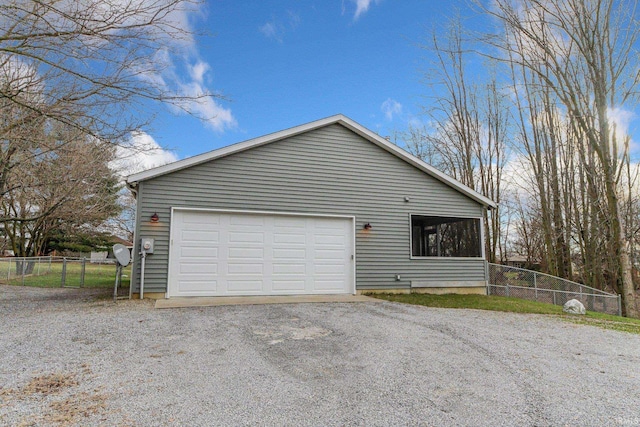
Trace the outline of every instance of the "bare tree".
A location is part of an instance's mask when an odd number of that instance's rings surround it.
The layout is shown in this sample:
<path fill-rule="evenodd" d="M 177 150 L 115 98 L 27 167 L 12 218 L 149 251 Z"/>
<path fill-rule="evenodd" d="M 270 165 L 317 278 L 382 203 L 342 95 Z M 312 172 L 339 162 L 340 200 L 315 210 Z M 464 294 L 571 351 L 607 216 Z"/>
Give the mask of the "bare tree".
<path fill-rule="evenodd" d="M 48 232 L 62 221 L 73 224 L 80 220 L 92 225 L 103 221 L 113 207 L 111 193 L 114 181 L 106 166 L 112 158 L 114 146 L 122 143 L 152 120 L 151 107 L 153 102 L 168 104 L 171 108 L 197 115 L 199 111 L 212 111 L 202 106 L 221 96 L 203 88 L 187 89 L 177 81 L 166 77 L 177 74 L 171 55 L 191 51 L 194 35 L 189 28 L 188 13 L 199 11 L 201 0 L 7 0 L 0 3 L 0 199 L 0 217 L 7 240 L 18 255 L 35 254 L 41 251 Z"/>
<path fill-rule="evenodd" d="M 620 137 L 610 117 L 610 113 L 634 101 L 638 66 L 636 44 L 639 30 L 635 20 L 636 1 L 593 0 L 497 0 L 484 11 L 503 24 L 503 33 L 485 40 L 502 51 L 501 57 L 535 77 L 534 86 L 544 86 L 552 104 L 561 105 L 570 125 L 572 135 L 583 142 L 576 153 L 587 189 L 582 204 L 597 204 L 599 224 L 591 218 L 593 232 L 602 235 L 606 241 L 606 263 L 610 280 L 623 297 L 623 309 L 627 316 L 638 317 L 638 309 L 631 274 L 629 243 L 625 238 L 622 222 L 621 177 L 628 158 L 628 148 L 620 144 Z"/>
<path fill-rule="evenodd" d="M 434 87 L 433 106 L 425 111 L 433 125 L 433 130 L 410 128 L 407 146 L 409 150 L 445 171 L 461 182 L 497 202 L 501 202 L 501 177 L 507 157 L 506 148 L 508 110 L 504 106 L 504 97 L 494 76 L 490 74 L 487 79 L 473 79 L 467 75 L 466 57 L 471 54 L 465 47 L 459 20 L 454 20 L 449 26 L 445 38 L 434 33 L 430 46 L 424 47 L 434 52 L 435 62 L 432 72 L 428 76 L 428 83 Z M 484 221 L 485 246 L 488 259 L 494 263 L 505 253 L 501 236 L 501 211 L 499 207 L 487 215 Z"/>
<path fill-rule="evenodd" d="M 67 230 L 85 225 L 98 225 L 106 218 L 118 213 L 117 199 L 118 181 L 108 166 L 108 162 L 113 158 L 114 147 L 65 125 L 57 124 L 44 138 L 50 140 L 45 143 L 51 147 L 59 146 L 33 158 L 27 163 L 23 163 L 20 169 L 20 176 L 13 175 L 7 184 L 12 188 L 0 200 L 0 207 L 3 229 L 12 249 L 17 256 L 34 256 L 42 253 L 52 232 L 64 225 Z M 25 181 L 29 185 L 22 185 Z"/>
<path fill-rule="evenodd" d="M 518 144 L 514 145 L 515 150 L 527 160 L 523 174 L 530 173 L 529 194 L 537 203 L 537 211 L 532 219 L 541 229 L 544 252 L 540 260 L 546 272 L 562 277 L 572 278 L 570 250 L 567 241 L 567 214 L 570 210 L 570 205 L 564 203 L 565 186 L 561 185 L 568 172 L 566 166 L 571 159 L 572 145 L 567 139 L 566 122 L 556 107 L 550 95 L 550 90 L 538 76 L 515 62 L 510 62 L 510 70 L 513 83 L 512 90 L 514 96 L 517 137 Z M 532 208 L 525 210 L 520 209 L 520 213 L 532 212 Z"/>
<path fill-rule="evenodd" d="M 16 84 L 0 94 L 28 109 L 34 117 L 43 115 L 73 126 L 85 126 L 100 137 L 105 134 L 118 136 L 140 123 L 125 109 L 138 107 L 135 113 L 141 113 L 141 101 L 150 99 L 170 103 L 186 109 L 191 101 L 216 96 L 208 92 L 185 94 L 180 92 L 163 78 L 163 72 L 172 65 L 167 46 L 176 46 L 176 40 L 186 43 L 194 36 L 189 30 L 185 11 L 197 9 L 199 2 L 192 0 L 80 0 L 76 1 L 60 0 L 10 0 L 0 5 L 0 59 L 2 66 L 15 72 L 14 80 L 24 79 L 20 71 L 39 84 L 39 102 L 26 104 L 16 91 Z"/>
<path fill-rule="evenodd" d="M 0 3 L 0 101 L 11 114 L 4 114 L 0 123 L 2 150 L 0 157 L 0 196 L 7 191 L 5 174 L 12 170 L 22 159 L 16 154 L 31 144 L 28 129 L 40 127 L 43 121 L 58 122 L 101 140 L 116 143 L 144 125 L 152 118 L 149 114 L 149 101 L 169 103 L 176 108 L 195 113 L 192 107 L 218 96 L 205 90 L 187 92 L 166 78 L 166 73 L 174 72 L 169 47 L 179 48 L 182 42 L 186 51 L 194 35 L 190 32 L 186 13 L 199 7 L 199 0 L 8 0 Z"/>

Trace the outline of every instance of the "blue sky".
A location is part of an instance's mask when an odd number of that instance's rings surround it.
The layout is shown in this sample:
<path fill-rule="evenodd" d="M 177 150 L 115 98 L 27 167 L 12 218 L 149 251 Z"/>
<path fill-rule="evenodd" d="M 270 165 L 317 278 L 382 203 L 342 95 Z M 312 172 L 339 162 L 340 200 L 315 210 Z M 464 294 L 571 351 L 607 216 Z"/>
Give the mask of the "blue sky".
<path fill-rule="evenodd" d="M 419 116 L 421 99 L 427 92 L 420 72 L 426 68 L 425 51 L 418 46 L 430 33 L 434 25 L 444 24 L 455 6 L 465 9 L 464 1 L 444 2 L 417 0 L 249 1 L 209 0 L 200 14 L 191 20 L 194 29 L 210 33 L 193 41 L 184 78 L 185 85 L 192 84 L 223 93 L 229 101 L 218 101 L 206 111 L 218 111 L 218 117 L 210 122 L 201 122 L 191 116 L 170 114 L 165 107 L 148 134 L 159 144 L 172 150 L 177 158 L 183 158 L 339 113 L 344 114 L 368 128 L 384 136 L 405 130 L 409 121 Z"/>

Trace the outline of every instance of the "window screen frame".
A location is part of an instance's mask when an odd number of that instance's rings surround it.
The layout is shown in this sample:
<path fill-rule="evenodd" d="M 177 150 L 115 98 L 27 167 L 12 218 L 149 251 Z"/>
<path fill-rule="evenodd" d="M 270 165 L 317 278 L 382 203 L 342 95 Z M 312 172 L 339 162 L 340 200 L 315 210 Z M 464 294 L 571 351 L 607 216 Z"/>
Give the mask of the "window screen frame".
<path fill-rule="evenodd" d="M 409 251 L 410 259 L 422 260 L 426 259 L 433 260 L 476 260 L 485 259 L 485 242 L 483 216 L 467 216 L 463 215 L 457 216 L 452 216 L 418 213 L 409 213 L 408 217 L 409 239 Z M 428 255 L 422 256 L 413 254 L 413 216 L 420 217 L 433 217 L 448 218 L 462 220 L 478 220 L 480 255 L 478 256 L 462 257 L 461 256 L 451 257 L 435 255 Z"/>

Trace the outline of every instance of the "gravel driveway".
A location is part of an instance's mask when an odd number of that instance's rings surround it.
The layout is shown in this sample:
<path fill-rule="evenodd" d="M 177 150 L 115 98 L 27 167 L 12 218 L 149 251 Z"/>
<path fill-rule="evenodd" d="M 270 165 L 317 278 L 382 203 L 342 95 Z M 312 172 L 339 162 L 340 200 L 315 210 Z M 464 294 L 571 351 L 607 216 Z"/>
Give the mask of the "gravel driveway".
<path fill-rule="evenodd" d="M 188 309 L 154 310 L 150 301 L 121 301 L 117 304 L 96 297 L 95 291 L 27 288 L 0 286 L 0 425 L 209 426 L 255 425 L 328 426 L 356 425 L 495 426 L 640 426 L 640 336 L 571 324 L 555 318 L 468 310 L 435 309 L 390 303 L 344 303 L 209 307 Z"/>

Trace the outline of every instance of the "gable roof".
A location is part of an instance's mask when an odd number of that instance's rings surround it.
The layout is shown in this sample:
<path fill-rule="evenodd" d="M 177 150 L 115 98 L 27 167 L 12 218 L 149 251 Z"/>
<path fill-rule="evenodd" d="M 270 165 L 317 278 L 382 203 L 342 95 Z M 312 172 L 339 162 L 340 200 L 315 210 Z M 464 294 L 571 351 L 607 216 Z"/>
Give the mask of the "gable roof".
<path fill-rule="evenodd" d="M 352 120 L 341 114 L 333 116 L 256 138 L 231 145 L 131 175 L 125 179 L 130 188 L 135 188 L 139 182 L 184 169 L 203 163 L 264 145 L 333 124 L 339 124 L 422 171 L 488 208 L 496 208 L 498 204 L 440 171 Z"/>

